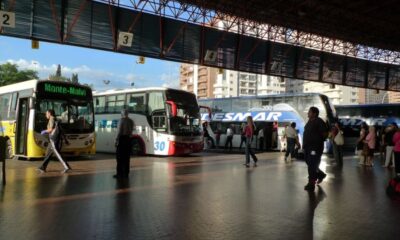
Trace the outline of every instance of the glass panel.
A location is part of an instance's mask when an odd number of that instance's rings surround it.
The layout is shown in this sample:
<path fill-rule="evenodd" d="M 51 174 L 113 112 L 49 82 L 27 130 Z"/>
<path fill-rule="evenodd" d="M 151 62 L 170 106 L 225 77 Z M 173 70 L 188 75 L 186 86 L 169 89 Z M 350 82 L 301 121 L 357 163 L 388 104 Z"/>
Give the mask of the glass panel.
<path fill-rule="evenodd" d="M 130 94 L 128 97 L 128 106 L 129 112 L 142 114 L 146 114 L 146 110 L 145 99 L 145 94 L 143 93 L 136 93 L 134 94 Z"/>
<path fill-rule="evenodd" d="M 61 125 L 63 129 L 66 133 L 87 133 L 92 132 L 94 128 L 93 120 L 93 110 L 91 102 L 81 101 L 55 100 L 43 99 L 39 99 L 36 104 L 35 123 L 34 127 L 35 131 L 39 132 L 47 127 L 47 121 L 45 114 L 48 109 L 53 109 L 55 112 L 56 118 L 61 121 Z"/>
<path fill-rule="evenodd" d="M 249 99 L 232 99 L 232 111 L 235 112 L 246 112 L 250 110 L 251 108 L 251 100 Z"/>
<path fill-rule="evenodd" d="M 9 119 L 15 119 L 16 110 L 17 106 L 18 98 L 18 94 L 19 93 L 15 92 L 12 94 L 11 107 L 10 105 Z"/>
<path fill-rule="evenodd" d="M 10 104 L 11 96 L 11 94 L 5 94 L 0 96 L 0 118 L 1 120 L 8 119 L 8 112 Z"/>
<path fill-rule="evenodd" d="M 173 134 L 180 135 L 197 135 L 201 134 L 200 119 L 199 108 L 194 94 L 182 91 L 168 90 L 166 93 L 167 99 L 174 102 L 177 107 L 177 116 L 170 118 L 171 131 Z"/>
<path fill-rule="evenodd" d="M 153 114 L 152 119 L 153 127 L 156 131 L 161 132 L 166 132 L 167 130 L 167 122 L 166 113 L 164 110 L 160 110 L 158 111 L 154 111 Z"/>
<path fill-rule="evenodd" d="M 95 112 L 98 113 L 104 113 L 105 111 L 106 102 L 105 100 L 105 96 L 100 96 L 102 97 L 95 97 Z"/>
<path fill-rule="evenodd" d="M 107 108 L 106 112 L 109 113 L 115 113 L 117 112 L 116 103 L 116 95 L 110 95 L 112 96 L 107 96 L 107 102 L 106 104 Z"/>
<path fill-rule="evenodd" d="M 148 109 L 151 114 L 153 111 L 160 110 L 164 110 L 165 108 L 165 100 L 162 92 L 149 92 Z"/>
<path fill-rule="evenodd" d="M 214 100 L 212 106 L 212 111 L 213 113 L 218 112 L 231 112 L 232 110 L 232 99 L 217 99 L 219 100 Z"/>

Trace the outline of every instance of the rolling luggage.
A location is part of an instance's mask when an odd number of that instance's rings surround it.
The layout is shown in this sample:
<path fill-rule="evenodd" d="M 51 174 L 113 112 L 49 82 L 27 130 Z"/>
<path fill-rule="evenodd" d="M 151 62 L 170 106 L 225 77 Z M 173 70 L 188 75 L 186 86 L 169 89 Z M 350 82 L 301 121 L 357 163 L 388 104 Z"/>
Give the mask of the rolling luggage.
<path fill-rule="evenodd" d="M 390 180 L 388 185 L 386 189 L 386 194 L 391 198 L 396 200 L 400 200 L 400 177 L 398 176 L 396 177 L 395 177 Z"/>

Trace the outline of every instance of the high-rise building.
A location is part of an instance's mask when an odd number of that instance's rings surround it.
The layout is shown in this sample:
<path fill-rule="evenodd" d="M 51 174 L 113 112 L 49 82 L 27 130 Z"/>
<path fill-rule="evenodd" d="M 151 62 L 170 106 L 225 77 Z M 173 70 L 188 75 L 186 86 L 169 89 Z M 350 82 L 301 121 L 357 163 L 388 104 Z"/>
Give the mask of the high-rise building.
<path fill-rule="evenodd" d="M 180 88 L 187 91 L 192 92 L 199 98 L 214 98 L 213 91 L 213 87 L 217 74 L 217 69 L 208 67 L 190 64 L 181 64 L 180 69 Z"/>
<path fill-rule="evenodd" d="M 282 93 L 285 92 L 285 84 L 277 77 L 258 74 L 248 73 L 221 69 L 219 70 L 214 68 L 188 64 L 182 64 L 180 68 L 180 85 L 181 89 L 195 93 L 200 98 L 219 98 L 241 96 L 250 96 L 272 94 Z"/>
<path fill-rule="evenodd" d="M 280 78 L 272 76 L 257 74 L 250 73 L 240 72 L 229 70 L 223 70 L 222 74 L 218 74 L 217 79 L 214 85 L 214 94 L 216 98 L 232 97 L 239 96 L 249 96 L 262 95 L 282 93 L 285 92 L 285 88 L 284 83 L 280 83 Z"/>
<path fill-rule="evenodd" d="M 387 94 L 388 92 L 387 96 L 389 103 L 400 103 L 400 92 L 398 92 L 388 91 Z"/>
<path fill-rule="evenodd" d="M 308 93 L 315 92 L 323 94 L 329 97 L 333 105 L 348 104 L 358 104 L 358 92 L 357 88 L 326 83 L 315 82 L 311 81 L 307 81 L 292 79 L 285 78 L 286 84 L 286 92 L 291 93 Z"/>
<path fill-rule="evenodd" d="M 388 96 L 387 98 L 388 93 L 389 92 L 380 90 L 378 91 L 374 89 L 369 89 L 359 88 L 359 96 L 358 103 L 362 104 L 381 103 L 386 103 L 390 102 Z"/>

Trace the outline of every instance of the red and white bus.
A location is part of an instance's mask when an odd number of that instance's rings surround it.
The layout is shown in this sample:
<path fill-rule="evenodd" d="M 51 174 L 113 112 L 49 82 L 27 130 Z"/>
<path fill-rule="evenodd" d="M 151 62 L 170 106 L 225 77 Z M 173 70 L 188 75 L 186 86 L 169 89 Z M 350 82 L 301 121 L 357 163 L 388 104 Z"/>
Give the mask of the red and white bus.
<path fill-rule="evenodd" d="M 129 117 L 134 120 L 136 127 L 132 133 L 133 139 L 133 153 L 137 155 L 149 154 L 169 156 L 190 154 L 202 151 L 204 145 L 201 124 L 199 107 L 195 95 L 185 91 L 167 88 L 152 88 L 114 90 L 110 90 L 102 92 L 94 92 L 94 99 L 95 115 L 96 147 L 98 152 L 115 152 L 115 140 L 117 133 L 117 129 L 121 114 L 121 110 L 125 109 L 129 109 Z"/>

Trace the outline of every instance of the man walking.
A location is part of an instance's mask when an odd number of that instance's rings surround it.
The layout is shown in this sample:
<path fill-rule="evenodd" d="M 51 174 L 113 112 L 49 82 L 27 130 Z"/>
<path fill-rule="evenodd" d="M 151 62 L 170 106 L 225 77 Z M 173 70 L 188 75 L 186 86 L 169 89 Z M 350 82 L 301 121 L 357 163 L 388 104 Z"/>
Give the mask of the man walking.
<path fill-rule="evenodd" d="M 232 125 L 231 125 L 227 128 L 226 137 L 225 148 L 226 150 L 229 144 L 229 149 L 231 152 L 232 148 L 232 144 L 233 136 L 234 134 Z"/>
<path fill-rule="evenodd" d="M 324 146 L 324 142 L 328 135 L 328 129 L 326 123 L 319 117 L 319 109 L 315 107 L 310 107 L 308 114 L 309 119 L 305 127 L 303 139 L 303 143 L 304 155 L 306 163 L 308 167 L 308 175 L 309 181 L 304 189 L 308 191 L 314 191 L 316 182 L 318 184 L 322 182 L 326 175 L 319 167 L 321 160 L 321 156 L 323 152 Z"/>
<path fill-rule="evenodd" d="M 44 135 L 48 134 L 49 136 L 49 143 L 47 147 L 46 155 L 42 164 L 38 169 L 41 173 L 47 172 L 45 171 L 52 155 L 55 154 L 58 159 L 62 165 L 63 165 L 64 169 L 61 173 L 65 173 L 71 170 L 71 169 L 67 162 L 63 160 L 63 159 L 60 153 L 60 152 L 62 144 L 60 125 L 57 125 L 61 123 L 55 121 L 55 113 L 53 109 L 48 109 L 45 114 L 46 114 L 46 118 L 48 119 L 47 129 L 41 131 L 41 134 Z"/>
<path fill-rule="evenodd" d="M 287 142 L 287 149 L 285 155 L 285 162 L 288 162 L 288 157 L 290 154 L 290 161 L 292 161 L 294 159 L 295 155 L 295 147 L 296 145 L 300 145 L 298 139 L 298 135 L 296 129 L 296 123 L 294 122 L 292 122 L 286 129 L 285 133 Z"/>
<path fill-rule="evenodd" d="M 117 160 L 116 174 L 112 177 L 119 179 L 124 178 L 128 178 L 130 169 L 130 158 L 132 147 L 132 132 L 134 128 L 134 124 L 133 120 L 128 117 L 128 110 L 121 110 L 121 118 L 119 122 L 118 129 L 118 133 L 116 139 L 116 162 Z"/>

